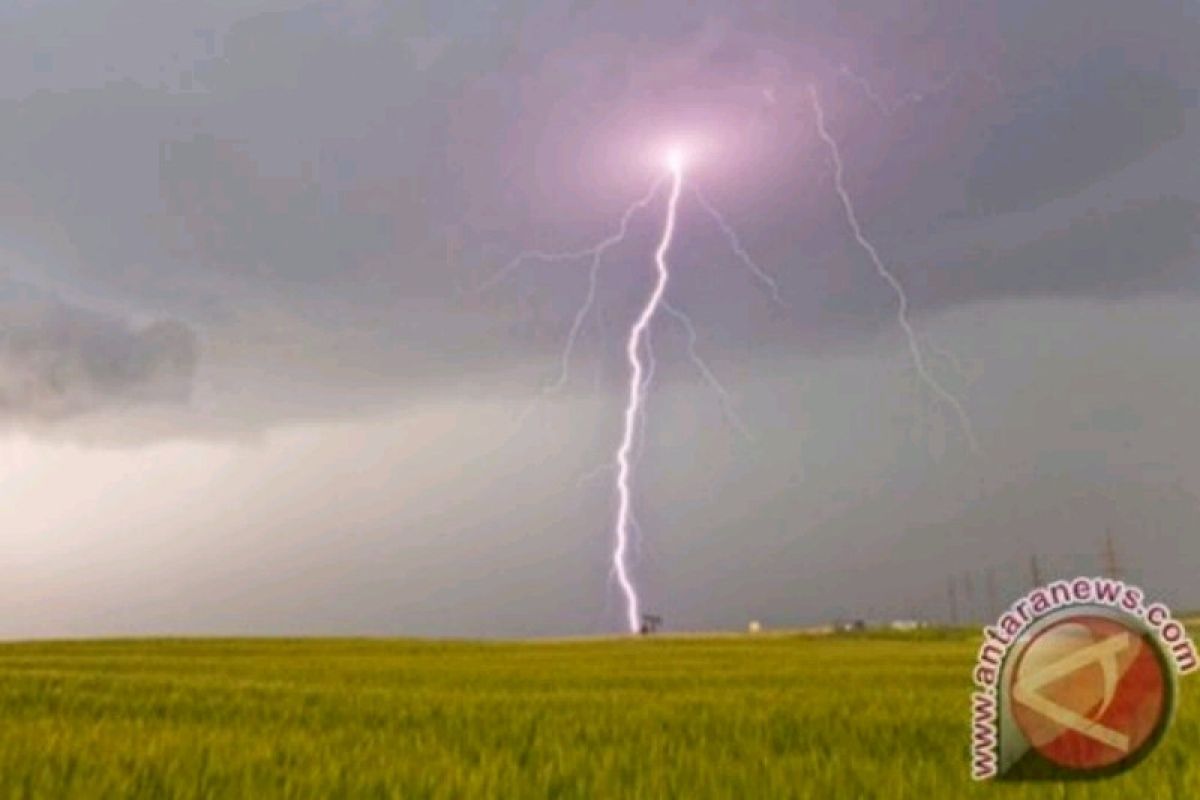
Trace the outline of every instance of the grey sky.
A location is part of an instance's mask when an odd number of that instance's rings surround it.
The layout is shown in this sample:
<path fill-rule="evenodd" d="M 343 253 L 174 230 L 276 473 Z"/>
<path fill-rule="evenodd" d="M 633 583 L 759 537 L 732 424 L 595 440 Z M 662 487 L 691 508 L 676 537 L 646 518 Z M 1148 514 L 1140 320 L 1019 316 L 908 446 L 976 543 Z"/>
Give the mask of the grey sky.
<path fill-rule="evenodd" d="M 14 578 L 0 587 L 0 636 L 142 632 L 355 632 L 488 635 L 596 632 L 620 628 L 618 600 L 607 580 L 612 491 L 601 467 L 617 441 L 624 367 L 621 337 L 646 290 L 660 205 L 633 218 L 629 239 L 609 256 L 566 386 L 520 426 L 521 414 L 557 374 L 561 347 L 586 286 L 586 263 L 523 264 L 495 287 L 480 288 L 522 249 L 573 250 L 603 238 L 656 177 L 642 157 L 675 129 L 713 140 L 687 176 L 728 218 L 755 259 L 779 281 L 784 310 L 747 276 L 694 196 L 684 194 L 669 297 L 696 320 L 700 346 L 752 435 L 740 437 L 686 357 L 686 335 L 667 318 L 654 327 L 659 363 L 635 501 L 644 538 L 634 567 L 650 605 L 676 626 L 742 625 L 750 615 L 778 625 L 845 615 L 945 614 L 946 575 L 993 567 L 1014 595 L 1031 552 L 1067 570 L 1095 553 L 1108 526 L 1146 587 L 1182 604 L 1200 605 L 1188 566 L 1197 563 L 1200 430 L 1193 422 L 1200 280 L 1200 5 L 1163 2 L 879 2 L 854 12 L 837 3 L 559 3 L 207 2 L 181 10 L 139 0 L 59 0 L 0 9 L 0 471 L 0 552 Z M 806 97 L 818 87 L 864 229 L 905 285 L 936 376 L 961 397 L 979 432 L 980 452 L 970 454 L 952 415 L 917 382 L 895 319 L 895 299 L 851 238 Z"/>

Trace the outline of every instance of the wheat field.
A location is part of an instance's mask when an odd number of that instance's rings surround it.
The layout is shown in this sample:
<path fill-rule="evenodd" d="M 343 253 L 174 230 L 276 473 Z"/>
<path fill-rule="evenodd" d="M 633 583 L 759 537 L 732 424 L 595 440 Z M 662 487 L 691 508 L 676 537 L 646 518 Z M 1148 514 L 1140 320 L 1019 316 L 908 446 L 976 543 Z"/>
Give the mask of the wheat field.
<path fill-rule="evenodd" d="M 1109 781 L 1083 784 L 974 785 L 968 771 L 970 674 L 976 639 L 965 633 L 901 637 L 788 635 L 630 638 L 536 642 L 440 642 L 397 640 L 137 640 L 0 644 L 0 797 L 15 798 L 357 798 L 913 798 L 1009 797 L 1184 798 L 1200 785 L 1200 762 L 1190 756 L 1200 744 L 1200 709 L 1185 680 L 1177 721 L 1160 747 L 1137 769 Z"/>

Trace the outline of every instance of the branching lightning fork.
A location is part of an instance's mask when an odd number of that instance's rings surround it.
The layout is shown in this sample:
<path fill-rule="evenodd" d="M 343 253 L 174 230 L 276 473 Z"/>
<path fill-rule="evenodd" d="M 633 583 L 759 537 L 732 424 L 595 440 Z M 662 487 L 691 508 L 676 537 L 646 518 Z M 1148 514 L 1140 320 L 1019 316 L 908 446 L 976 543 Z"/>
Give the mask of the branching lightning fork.
<path fill-rule="evenodd" d="M 753 260 L 742 244 L 734 229 L 697 188 L 693 186 L 692 191 L 700 205 L 714 220 L 727 239 L 731 248 L 746 269 L 767 288 L 773 301 L 780 307 L 787 307 L 781 296 L 777 282 Z"/>
<path fill-rule="evenodd" d="M 838 144 L 828 130 L 822 105 L 815 86 L 808 86 L 819 138 L 828 146 L 834 167 L 834 185 L 844 210 L 847 221 L 858 244 L 866 252 L 880 277 L 891 287 L 897 298 L 897 320 L 906 337 L 914 367 L 921 379 L 935 396 L 947 404 L 956 414 L 972 452 L 978 450 L 978 443 L 970 420 L 962 403 L 940 383 L 936 380 L 929 370 L 916 333 L 908 317 L 909 300 L 901 282 L 885 265 L 876 248 L 866 237 L 861 227 L 852 201 L 844 183 L 844 167 Z"/>
<path fill-rule="evenodd" d="M 570 360 L 584 324 L 595 303 L 600 265 L 605 253 L 625 239 L 634 215 L 652 203 L 664 181 L 670 181 L 664 223 L 654 254 L 654 281 L 644 303 L 627 333 L 625 355 L 629 370 L 620 439 L 611 462 L 581 478 L 581 482 L 604 472 L 614 475 L 616 510 L 613 522 L 610 576 L 619 585 L 625 604 L 626 621 L 630 631 L 637 632 L 641 624 L 641 602 L 630 567 L 630 548 L 641 544 L 640 529 L 633 510 L 632 476 L 646 442 L 646 402 L 657 365 L 652 344 L 654 322 L 660 310 L 678 322 L 686 334 L 689 359 L 720 398 L 723 412 L 744 436 L 750 434 L 734 411 L 730 396 L 697 352 L 698 333 L 686 312 L 667 301 L 667 290 L 671 274 L 668 259 L 676 229 L 679 203 L 684 183 L 684 153 L 674 148 L 667 155 L 668 175 L 655 181 L 646 194 L 625 209 L 616 232 L 589 248 L 561 253 L 533 251 L 521 253 L 480 287 L 489 289 L 526 261 L 565 262 L 590 259 L 586 297 L 574 316 L 564 348 L 557 380 L 543 387 L 543 395 L 563 388 L 568 381 Z M 909 301 L 902 284 L 884 263 L 874 245 L 865 237 L 844 180 L 844 168 L 839 147 L 827 127 L 817 88 L 809 86 L 818 135 L 828 148 L 834 168 L 834 186 L 857 244 L 866 252 L 880 277 L 891 287 L 898 301 L 897 318 L 905 337 L 916 372 L 928 389 L 955 412 L 972 451 L 978 448 L 975 435 L 963 404 L 931 375 L 916 333 L 908 318 Z M 691 188 L 698 202 L 718 226 L 743 267 L 766 288 L 775 304 L 785 307 L 776 281 L 749 256 L 732 227 L 695 186 Z"/>
<path fill-rule="evenodd" d="M 560 360 L 560 369 L 557 379 L 543 386 L 541 397 L 563 390 L 568 381 L 570 361 L 585 322 L 595 303 L 599 271 L 602 259 L 608 250 L 625 240 L 631 222 L 635 214 L 649 205 L 663 183 L 662 178 L 652 184 L 646 194 L 627 207 L 622 215 L 617 231 L 594 245 L 579 250 L 555 253 L 540 251 L 527 251 L 519 254 L 479 287 L 479 291 L 486 291 L 505 279 L 524 263 L 532 261 L 553 262 L 569 262 L 590 258 L 587 290 L 584 301 L 574 316 Z M 528 406 L 519 419 L 517 429 L 521 428 L 524 422 L 537 406 L 536 400 Z"/>
<path fill-rule="evenodd" d="M 663 229 L 654 257 L 656 280 L 644 306 L 629 330 L 625 351 L 630 372 L 621 438 L 611 463 L 601 466 L 580 478 L 579 484 L 605 473 L 613 473 L 617 507 L 612 531 L 613 545 L 610 578 L 615 578 L 625 600 L 626 622 L 632 632 L 640 628 L 640 601 L 630 569 L 630 548 L 640 546 L 642 537 L 632 507 L 632 476 L 646 443 L 645 405 L 656 367 L 652 342 L 654 321 L 660 309 L 679 323 L 686 335 L 688 358 L 719 398 L 724 415 L 745 438 L 751 438 L 747 427 L 735 412 L 730 394 L 697 351 L 698 334 L 692 321 L 683 310 L 667 301 L 666 290 L 670 274 L 667 256 L 673 240 L 684 179 L 684 156 L 682 150 L 672 150 L 667 157 L 668 175 L 655 181 L 646 194 L 625 209 L 616 232 L 590 247 L 564 252 L 528 251 L 519 254 L 479 287 L 486 291 L 510 276 L 523 263 L 535 261 L 559 263 L 589 259 L 588 283 L 585 298 L 573 318 L 563 350 L 557 379 L 543 387 L 542 396 L 561 390 L 569 380 L 570 362 L 585 322 L 595 303 L 601 262 L 608 251 L 626 239 L 633 217 L 653 201 L 665 180 L 671 182 Z M 731 225 L 697 190 L 695 197 L 716 222 L 739 261 L 769 292 L 776 304 L 783 305 L 776 281 L 747 254 Z M 521 417 L 522 423 L 536 406 L 536 400 Z"/>

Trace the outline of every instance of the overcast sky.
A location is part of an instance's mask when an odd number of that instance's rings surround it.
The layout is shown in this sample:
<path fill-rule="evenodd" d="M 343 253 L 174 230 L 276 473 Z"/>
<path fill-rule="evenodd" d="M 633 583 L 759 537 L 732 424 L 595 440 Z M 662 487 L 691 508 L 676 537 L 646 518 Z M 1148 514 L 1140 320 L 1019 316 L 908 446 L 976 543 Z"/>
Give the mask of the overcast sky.
<path fill-rule="evenodd" d="M 626 208 L 662 178 L 661 149 L 672 139 L 691 144 L 667 298 L 696 322 L 696 348 L 729 393 L 727 406 L 689 360 L 687 332 L 669 315 L 652 325 L 657 364 L 633 498 L 640 531 L 632 567 L 646 604 L 675 628 L 799 624 L 853 616 L 946 615 L 952 577 L 962 613 L 985 611 L 984 575 L 992 569 L 1000 603 L 1025 590 L 1034 553 L 1046 572 L 1093 571 L 1107 529 L 1128 572 L 1165 600 L 1200 607 L 1200 428 L 1194 417 L 1200 392 L 1200 5 L 1187 1 L 1035 0 L 838 2 L 318 2 L 218 0 L 179 7 L 141 0 L 27 0 L 0 7 L 0 587 L 0 637 L 159 633 L 352 633 L 474 636 L 588 634 L 621 630 L 624 612 L 608 568 L 614 501 L 611 473 L 627 378 L 623 339 L 650 287 L 664 194 L 631 217 L 627 238 L 601 261 L 596 299 L 557 393 L 564 342 L 588 287 L 588 261 L 523 262 L 491 282 L 522 250 L 579 251 L 614 233 Z M 855 240 L 835 190 L 833 160 L 815 125 L 810 86 L 821 100 L 863 231 L 910 293 L 910 314 L 934 378 L 962 401 L 980 444 L 973 451 L 952 409 L 919 380 L 896 317 L 896 297 Z M 745 270 L 693 188 L 726 216 L 747 251 L 778 283 L 781 305 Z"/>

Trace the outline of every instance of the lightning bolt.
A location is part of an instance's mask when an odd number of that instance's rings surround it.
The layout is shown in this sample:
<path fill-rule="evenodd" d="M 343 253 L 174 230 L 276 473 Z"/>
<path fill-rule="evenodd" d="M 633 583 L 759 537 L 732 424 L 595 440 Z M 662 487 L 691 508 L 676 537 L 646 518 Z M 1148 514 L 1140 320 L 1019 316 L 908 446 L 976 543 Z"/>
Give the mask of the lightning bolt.
<path fill-rule="evenodd" d="M 543 387 L 539 400 L 550 394 L 560 391 L 568 383 L 570 361 L 586 320 L 595 304 L 600 266 L 605 253 L 626 238 L 629 226 L 636 213 L 650 204 L 662 184 L 662 179 L 655 181 L 644 195 L 626 208 L 614 233 L 589 247 L 578 250 L 554 253 L 536 250 L 522 252 L 478 287 L 479 291 L 487 291 L 508 277 L 521 265 L 530 261 L 553 262 L 569 262 L 590 258 L 587 289 L 584 301 L 575 313 L 561 357 L 558 378 Z M 537 405 L 536 399 L 520 417 L 517 424 L 518 431 Z"/>
<path fill-rule="evenodd" d="M 841 75 L 856 85 L 883 116 L 890 117 L 906 106 L 914 105 L 950 89 L 963 75 L 963 69 L 956 69 L 926 90 L 907 92 L 890 106 L 865 77 L 843 64 L 837 69 Z M 940 360 L 964 383 L 970 382 L 970 378 L 956 355 L 951 351 L 938 346 L 927 332 L 923 335 L 926 350 L 936 358 Z M 1003 88 L 997 77 L 986 71 L 980 70 L 976 73 L 990 82 L 1000 95 L 1004 94 Z"/>
<path fill-rule="evenodd" d="M 847 221 L 858 244 L 866 252 L 880 277 L 891 287 L 897 298 L 897 320 L 906 337 L 913 364 L 920 378 L 934 395 L 939 398 L 955 412 L 972 452 L 978 450 L 978 443 L 969 417 L 963 405 L 957 398 L 935 379 L 929 370 L 916 333 L 908 317 L 909 300 L 902 283 L 885 265 L 876 248 L 866 237 L 858 220 L 853 203 L 844 183 L 844 167 L 839 148 L 835 139 L 828 131 L 823 108 L 816 87 L 809 85 L 809 92 L 818 134 L 829 149 L 834 167 L 834 185 L 841 202 Z"/>
<path fill-rule="evenodd" d="M 664 311 L 678 321 L 685 331 L 688 341 L 687 346 L 689 359 L 704 379 L 717 395 L 722 407 L 722 411 L 733 426 L 746 439 L 752 438 L 747 427 L 734 410 L 731 395 L 722 384 L 713 371 L 700 355 L 697 349 L 698 335 L 695 327 L 689 316 L 664 298 L 661 305 Z"/>
<path fill-rule="evenodd" d="M 652 319 L 662 304 L 670 274 L 666 259 L 676 225 L 676 213 L 683 182 L 683 166 L 680 158 L 675 156 L 670 159 L 671 183 L 663 232 L 655 252 L 656 280 L 644 306 L 630 329 L 626 346 L 626 353 L 630 369 L 627 400 L 623 416 L 623 431 L 616 455 L 617 470 L 616 485 L 618 497 L 617 510 L 613 533 L 614 545 L 612 561 L 617 580 L 625 599 L 627 620 L 631 632 L 638 632 L 640 625 L 640 601 L 629 572 L 627 561 L 632 516 L 630 483 L 635 435 L 645 399 L 645 371 L 640 352 L 643 339 L 650 327 Z"/>
<path fill-rule="evenodd" d="M 877 93 L 869 81 L 843 64 L 839 66 L 838 71 L 841 75 L 857 85 L 868 99 L 884 116 L 890 117 L 907 106 L 920 104 L 926 100 L 947 90 L 962 77 L 963 71 L 960 67 L 954 70 L 925 90 L 907 92 L 893 103 L 889 105 L 881 95 Z"/>
<path fill-rule="evenodd" d="M 623 596 L 628 629 L 637 633 L 641 623 L 641 603 L 630 567 L 631 548 L 640 548 L 643 538 L 632 507 L 632 477 L 646 444 L 646 404 L 657 366 L 653 347 L 654 323 L 660 311 L 674 319 L 686 333 L 688 358 L 720 399 L 723 412 L 737 430 L 749 439 L 748 430 L 735 413 L 729 394 L 697 351 L 698 331 L 687 314 L 666 299 L 670 273 L 667 257 L 673 241 L 684 180 L 682 155 L 676 151 L 669 156 L 669 175 L 655 181 L 646 194 L 626 208 L 615 232 L 588 248 L 558 253 L 532 251 L 522 252 L 479 288 L 488 290 L 528 261 L 569 262 L 589 259 L 587 292 L 573 319 L 561 357 L 558 378 L 544 387 L 540 398 L 567 385 L 571 357 L 596 300 L 600 266 L 606 253 L 625 239 L 634 216 L 652 202 L 669 176 L 670 187 L 662 233 L 654 252 L 655 279 L 648 296 L 628 332 L 624 348 L 629 372 L 620 438 L 611 461 L 580 479 L 580 484 L 602 473 L 615 474 L 616 511 L 611 533 L 612 545 L 609 580 L 617 583 Z M 865 237 L 844 180 L 844 167 L 837 142 L 829 132 L 816 87 L 809 86 L 818 135 L 829 148 L 834 167 L 835 187 L 856 241 L 869 256 L 879 276 L 892 288 L 898 300 L 897 319 L 904 333 L 917 374 L 935 396 L 955 411 L 972 451 L 978 449 L 975 434 L 962 403 L 932 376 L 916 333 L 908 318 L 909 301 L 903 286 L 884 263 L 874 245 Z M 743 268 L 768 290 L 775 304 L 785 308 L 777 282 L 751 258 L 733 228 L 696 187 L 690 187 L 699 204 L 716 223 Z M 935 356 L 953 363 L 952 357 L 931 349 Z"/>
<path fill-rule="evenodd" d="M 756 279 L 764 285 L 770 294 L 773 301 L 782 308 L 787 306 L 781 297 L 778 285 L 774 279 L 755 262 L 743 246 L 736 232 L 715 207 L 710 203 L 699 189 L 693 186 L 692 190 L 694 195 L 701 206 L 712 218 L 725 236 L 731 248 L 742 264 Z"/>
<path fill-rule="evenodd" d="M 843 77 L 857 86 L 883 117 L 891 117 L 903 109 L 920 104 L 935 97 L 952 90 L 956 85 L 960 85 L 971 76 L 977 77 L 989 83 L 998 98 L 1007 94 L 1003 83 L 994 73 L 979 67 L 969 69 L 958 67 L 924 89 L 906 92 L 890 104 L 884 98 L 863 75 L 852 70 L 846 64 L 839 64 L 836 71 Z"/>
<path fill-rule="evenodd" d="M 641 406 L 643 410 L 639 415 L 634 458 L 634 463 L 640 463 L 648 439 L 647 432 L 647 425 L 648 415 L 643 411 L 652 386 L 657 368 L 657 363 L 653 343 L 653 318 L 646 328 L 643 348 L 647 364 L 645 374 L 641 384 Z"/>

